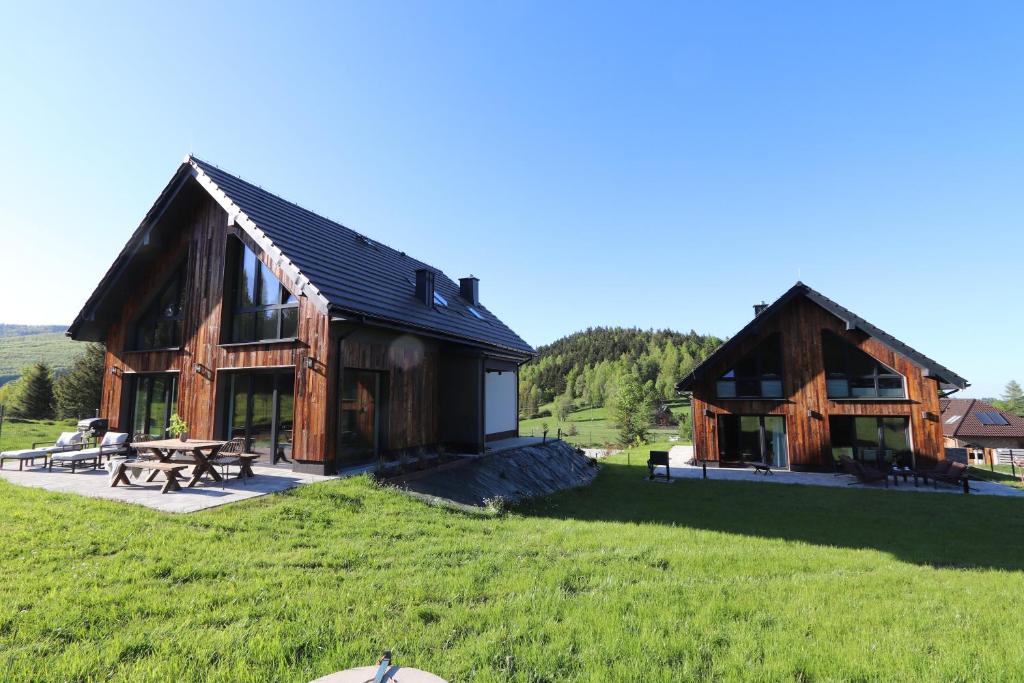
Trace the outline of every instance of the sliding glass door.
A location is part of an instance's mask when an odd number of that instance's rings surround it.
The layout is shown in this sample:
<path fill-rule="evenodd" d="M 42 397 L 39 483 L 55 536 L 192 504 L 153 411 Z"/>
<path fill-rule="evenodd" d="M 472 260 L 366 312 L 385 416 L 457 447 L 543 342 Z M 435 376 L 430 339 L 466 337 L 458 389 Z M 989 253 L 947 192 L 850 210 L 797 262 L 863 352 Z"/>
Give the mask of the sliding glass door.
<path fill-rule="evenodd" d="M 262 462 L 273 464 L 291 461 L 293 419 L 294 371 L 290 369 L 279 371 L 266 370 L 226 373 L 225 401 L 226 431 L 229 438 L 245 438 L 247 452 L 260 455 Z"/>
<path fill-rule="evenodd" d="M 757 462 L 767 464 L 775 468 L 785 469 L 789 467 L 785 420 L 784 416 L 768 415 L 731 415 L 719 414 L 718 419 L 719 458 L 723 464 L 737 464 L 745 462 Z"/>
<path fill-rule="evenodd" d="M 155 439 L 166 438 L 171 415 L 177 411 L 178 388 L 178 375 L 174 373 L 162 373 L 158 374 L 139 374 L 132 376 L 131 390 L 132 394 L 130 425 L 132 433 L 140 435 L 144 434 Z"/>
<path fill-rule="evenodd" d="M 909 418 L 894 416 L 830 416 L 829 422 L 833 458 L 838 461 L 840 457 L 848 457 L 880 466 L 892 464 L 900 459 L 910 465 L 912 461 L 912 452 L 910 441 Z"/>

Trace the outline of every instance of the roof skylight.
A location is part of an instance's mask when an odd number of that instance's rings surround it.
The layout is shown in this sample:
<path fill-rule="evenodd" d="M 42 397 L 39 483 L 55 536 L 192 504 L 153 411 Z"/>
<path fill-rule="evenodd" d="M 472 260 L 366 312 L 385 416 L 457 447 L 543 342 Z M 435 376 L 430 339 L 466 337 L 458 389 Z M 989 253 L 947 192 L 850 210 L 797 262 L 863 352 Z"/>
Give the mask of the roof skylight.
<path fill-rule="evenodd" d="M 954 415 L 952 416 L 946 420 L 946 424 L 952 424 L 956 422 L 962 418 L 962 416 L 960 415 Z"/>
<path fill-rule="evenodd" d="M 472 315 L 478 319 L 483 320 L 485 319 L 480 312 L 472 306 L 468 306 L 467 308 Z"/>
<path fill-rule="evenodd" d="M 437 305 L 448 307 L 448 302 L 446 298 L 435 290 L 433 295 L 434 303 Z"/>

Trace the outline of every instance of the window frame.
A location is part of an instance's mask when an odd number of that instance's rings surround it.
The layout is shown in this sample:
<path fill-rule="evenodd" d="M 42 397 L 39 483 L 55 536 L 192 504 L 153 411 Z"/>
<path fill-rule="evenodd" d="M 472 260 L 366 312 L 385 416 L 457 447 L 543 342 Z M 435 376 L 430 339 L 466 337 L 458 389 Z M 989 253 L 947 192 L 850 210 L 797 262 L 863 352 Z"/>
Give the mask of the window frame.
<path fill-rule="evenodd" d="M 829 400 L 907 400 L 908 396 L 906 377 L 862 349 L 831 330 L 822 330 L 822 364 L 826 387 L 826 395 Z M 829 355 L 826 350 L 827 340 L 830 336 L 841 350 L 843 367 L 843 372 L 829 370 Z M 852 356 L 857 352 L 873 361 L 872 374 L 852 374 L 853 363 Z M 895 378 L 900 380 L 900 396 L 882 395 L 881 381 Z M 864 381 L 870 379 L 874 391 L 868 395 L 854 395 L 854 380 Z M 844 395 L 833 391 L 833 382 L 844 382 L 846 389 Z M 889 372 L 881 372 L 882 368 Z"/>
<path fill-rule="evenodd" d="M 184 343 L 185 301 L 185 264 L 181 263 L 175 268 L 136 318 L 131 328 L 130 347 L 129 351 L 143 352 L 180 349 Z M 171 322 L 172 336 L 170 345 L 148 345 L 143 342 L 143 335 L 148 331 L 154 333 L 161 322 Z M 171 287 L 176 287 L 177 312 L 170 316 L 164 314 L 161 304 Z"/>
<path fill-rule="evenodd" d="M 775 332 L 764 337 L 725 372 L 718 376 L 715 381 L 715 398 L 726 400 L 765 400 L 774 401 L 785 400 L 784 365 L 781 338 L 781 333 Z M 778 369 L 777 373 L 764 373 L 763 346 L 768 343 L 774 343 L 775 362 Z M 756 369 L 755 373 L 750 375 L 740 375 L 737 370 L 747 358 L 753 355 L 755 359 Z M 755 394 L 741 394 L 739 390 L 741 383 L 755 382 L 759 392 Z M 765 382 L 777 382 L 779 386 L 778 395 L 765 395 L 764 388 Z M 734 388 L 732 395 L 723 395 L 720 389 L 724 385 L 730 385 Z"/>
<path fill-rule="evenodd" d="M 223 327 L 224 346 L 261 343 L 290 342 L 298 338 L 299 315 L 299 300 L 260 258 L 258 253 L 236 237 L 229 261 L 227 299 L 227 318 Z M 247 283 L 243 281 L 245 270 L 245 260 L 250 257 L 255 268 L 252 301 L 257 302 L 262 301 L 264 284 L 266 280 L 262 271 L 266 270 L 272 280 L 277 283 L 278 293 L 275 303 L 244 306 L 239 305 L 243 287 L 247 287 Z M 265 337 L 259 336 L 258 331 L 263 328 L 260 322 L 260 314 L 275 312 L 275 336 Z M 236 335 L 236 324 L 242 316 L 251 316 L 252 335 Z M 285 321 L 285 311 L 295 310 L 295 326 L 294 333 L 288 336 L 283 336 Z"/>

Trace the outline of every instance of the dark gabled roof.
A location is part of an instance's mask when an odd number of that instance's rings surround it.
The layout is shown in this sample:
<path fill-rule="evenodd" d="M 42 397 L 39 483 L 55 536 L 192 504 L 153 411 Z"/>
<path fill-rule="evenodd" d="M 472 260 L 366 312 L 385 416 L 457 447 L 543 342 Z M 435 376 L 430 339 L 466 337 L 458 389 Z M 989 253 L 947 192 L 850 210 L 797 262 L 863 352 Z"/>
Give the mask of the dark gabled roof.
<path fill-rule="evenodd" d="M 691 390 L 696 379 L 719 359 L 738 345 L 740 341 L 760 328 L 764 321 L 777 313 L 788 303 L 798 297 L 805 297 L 843 321 L 848 329 L 858 329 L 876 339 L 894 352 L 903 356 L 923 369 L 927 375 L 938 379 L 942 388 L 948 390 L 965 388 L 970 385 L 966 380 L 930 358 L 912 348 L 806 285 L 798 281 L 795 285 L 753 319 L 748 324 L 720 347 L 678 383 L 678 390 Z"/>
<path fill-rule="evenodd" d="M 175 178 L 185 170 L 227 211 L 228 215 L 274 258 L 321 310 L 332 315 L 361 317 L 492 347 L 521 357 L 535 355 L 534 349 L 482 305 L 472 306 L 480 313 L 480 319 L 470 312 L 470 303 L 461 297 L 459 285 L 435 268 L 333 221 L 277 196 L 193 156 L 188 156 Z M 448 301 L 448 306 L 426 306 L 415 298 L 415 271 L 426 267 L 435 272 L 435 290 Z M 111 284 L 105 281 L 115 274 L 113 267 L 78 319 Z M 119 260 L 124 258 L 131 245 L 131 240 Z"/>
<path fill-rule="evenodd" d="M 975 399 L 946 399 L 941 402 L 942 427 L 944 436 L 961 439 L 968 439 L 976 437 L 1011 437 L 1024 438 L 1024 418 L 1010 412 L 1000 410 L 983 401 Z M 1004 425 L 985 425 L 978 417 L 979 412 L 993 412 L 1002 415 L 1008 424 Z"/>

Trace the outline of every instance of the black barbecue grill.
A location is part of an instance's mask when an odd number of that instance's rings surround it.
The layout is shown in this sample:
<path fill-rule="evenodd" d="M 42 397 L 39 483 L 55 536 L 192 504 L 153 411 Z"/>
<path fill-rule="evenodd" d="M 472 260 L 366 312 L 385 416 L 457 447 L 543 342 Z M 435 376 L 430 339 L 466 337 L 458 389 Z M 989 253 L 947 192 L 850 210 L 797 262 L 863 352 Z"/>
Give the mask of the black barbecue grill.
<path fill-rule="evenodd" d="M 84 438 L 99 438 L 104 436 L 108 430 L 108 419 L 95 417 L 80 420 L 77 424 L 78 431 L 82 433 Z"/>

